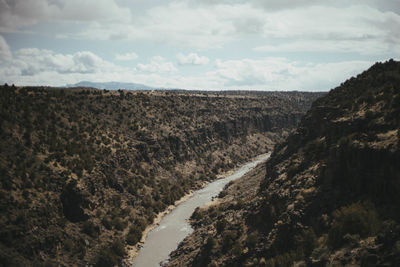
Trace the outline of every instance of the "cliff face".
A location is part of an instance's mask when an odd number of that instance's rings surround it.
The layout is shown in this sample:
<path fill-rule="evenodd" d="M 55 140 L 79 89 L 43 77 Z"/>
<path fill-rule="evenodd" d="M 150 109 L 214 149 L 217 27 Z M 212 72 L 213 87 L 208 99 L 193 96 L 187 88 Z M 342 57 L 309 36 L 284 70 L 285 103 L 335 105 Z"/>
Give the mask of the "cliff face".
<path fill-rule="evenodd" d="M 93 89 L 21 88 L 2 86 L 0 90 L 1 94 L 0 193 L 0 265 L 10 266 L 47 264 L 71 266 L 96 263 L 100 266 L 113 266 L 125 255 L 125 244 L 133 245 L 137 243 L 145 226 L 152 222 L 154 216 L 188 192 L 215 178 L 217 174 L 270 149 L 290 129 L 294 127 L 317 94 L 303 93 L 267 93 L 259 95 L 200 94 L 180 92 L 148 92 L 102 91 Z"/>
<path fill-rule="evenodd" d="M 283 142 L 276 146 L 270 159 L 265 166 L 266 176 L 262 179 L 258 194 L 251 198 L 234 194 L 247 186 L 232 185 L 220 200 L 221 205 L 198 212 L 193 221 L 196 231 L 172 256 L 171 266 L 180 264 L 183 257 L 193 266 L 201 266 L 187 258 L 187 254 L 191 254 L 191 258 L 203 259 L 202 266 L 324 266 L 328 265 L 395 266 L 400 265 L 400 197 L 400 141 L 400 62 L 391 61 L 384 63 L 378 63 L 363 73 L 349 80 L 314 102 L 296 130 Z M 234 200 L 228 198 L 229 193 Z M 201 246 L 193 246 L 197 242 Z"/>
<path fill-rule="evenodd" d="M 395 244 L 400 237 L 399 215 L 400 169 L 398 163 L 400 159 L 400 62 L 389 61 L 383 64 L 378 63 L 360 75 L 347 81 L 324 97 L 315 101 L 296 131 L 277 147 L 267 166 L 267 175 L 261 186 L 264 201 L 261 205 L 270 216 L 269 243 L 267 250 L 272 260 L 301 261 L 310 265 L 341 264 L 355 264 L 364 266 L 385 264 L 396 265 L 400 262 L 400 243 Z"/>

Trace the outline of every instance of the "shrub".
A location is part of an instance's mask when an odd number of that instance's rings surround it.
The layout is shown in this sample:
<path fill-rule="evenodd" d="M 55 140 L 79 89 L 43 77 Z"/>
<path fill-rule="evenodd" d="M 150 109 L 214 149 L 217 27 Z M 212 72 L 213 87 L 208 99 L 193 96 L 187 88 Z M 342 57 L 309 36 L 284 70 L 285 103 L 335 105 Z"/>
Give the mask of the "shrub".
<path fill-rule="evenodd" d="M 298 253 L 299 254 L 303 254 L 307 256 L 310 255 L 316 245 L 317 238 L 315 233 L 313 229 L 309 228 L 310 229 L 305 229 L 301 231 L 302 232 L 294 237 L 295 243 Z"/>
<path fill-rule="evenodd" d="M 234 243 L 235 238 L 235 234 L 231 231 L 227 231 L 223 234 L 222 245 L 222 249 L 225 251 L 229 250 L 232 246 Z"/>
<path fill-rule="evenodd" d="M 98 258 L 96 265 L 96 266 L 101 267 L 108 267 L 117 265 L 126 254 L 125 248 L 123 242 L 119 239 L 117 239 L 110 247 L 102 251 Z"/>
<path fill-rule="evenodd" d="M 287 174 L 288 178 L 293 178 L 295 176 L 299 169 L 299 165 L 298 164 L 294 164 L 290 166 L 287 170 Z"/>
<path fill-rule="evenodd" d="M 218 194 L 218 198 L 223 198 L 227 195 L 227 191 L 225 190 L 222 191 Z"/>
<path fill-rule="evenodd" d="M 207 239 L 205 246 L 205 250 L 207 251 L 211 251 L 215 246 L 216 245 L 216 241 L 214 237 L 210 236 Z"/>
<path fill-rule="evenodd" d="M 106 229 L 111 230 L 112 228 L 112 223 L 109 217 L 105 216 L 104 216 L 102 220 L 102 223 Z"/>
<path fill-rule="evenodd" d="M 201 212 L 200 213 L 200 209 L 198 206 L 194 211 L 192 215 L 191 214 L 191 219 L 194 220 L 200 220 L 203 216 Z"/>
<path fill-rule="evenodd" d="M 74 246 L 74 244 L 72 240 L 70 239 L 66 239 L 63 243 L 63 245 L 65 249 L 65 250 L 69 251 L 73 251 L 72 250 Z"/>
<path fill-rule="evenodd" d="M 141 240 L 142 233 L 141 229 L 134 225 L 130 227 L 129 232 L 126 238 L 127 243 L 130 245 L 134 245 Z"/>
<path fill-rule="evenodd" d="M 126 253 L 124 243 L 123 244 L 122 240 L 118 239 L 112 244 L 111 248 L 115 254 L 119 256 L 120 257 L 126 256 L 125 255 Z"/>
<path fill-rule="evenodd" d="M 86 247 L 81 243 L 80 243 L 76 246 L 75 251 L 74 253 L 78 255 L 79 258 L 83 259 L 86 254 Z"/>
<path fill-rule="evenodd" d="M 353 235 L 357 234 L 361 237 L 365 237 L 370 236 L 374 234 L 378 231 L 379 227 L 379 222 L 377 213 L 374 206 L 370 203 L 362 203 L 358 202 L 352 204 L 348 206 L 344 206 L 338 209 L 333 212 L 333 223 L 329 231 L 328 238 L 328 245 L 334 248 L 340 247 L 344 242 L 343 235 L 349 234 Z"/>
<path fill-rule="evenodd" d="M 242 253 L 242 247 L 240 243 L 237 243 L 233 245 L 232 250 L 232 254 L 236 256 L 240 256 Z"/>
<path fill-rule="evenodd" d="M 246 240 L 246 245 L 250 248 L 254 248 L 256 246 L 257 242 L 257 233 L 252 233 L 249 235 L 248 236 Z"/>
<path fill-rule="evenodd" d="M 227 224 L 227 222 L 225 218 L 221 218 L 223 219 L 217 221 L 216 226 L 217 233 L 219 233 L 220 234 L 225 228 Z"/>
<path fill-rule="evenodd" d="M 99 233 L 99 228 L 94 223 L 90 221 L 86 221 L 83 225 L 83 232 L 92 237 L 96 237 Z"/>
<path fill-rule="evenodd" d="M 115 266 L 118 262 L 118 257 L 110 250 L 105 250 L 100 254 L 96 264 L 97 267 L 106 267 Z"/>
<path fill-rule="evenodd" d="M 121 231 L 125 229 L 127 225 L 127 223 L 122 220 L 118 217 L 117 217 L 112 220 L 112 225 L 113 223 L 114 228 Z"/>
<path fill-rule="evenodd" d="M 307 158 L 315 159 L 321 156 L 327 150 L 327 146 L 325 140 L 318 139 L 314 139 L 306 144 L 304 151 Z"/>

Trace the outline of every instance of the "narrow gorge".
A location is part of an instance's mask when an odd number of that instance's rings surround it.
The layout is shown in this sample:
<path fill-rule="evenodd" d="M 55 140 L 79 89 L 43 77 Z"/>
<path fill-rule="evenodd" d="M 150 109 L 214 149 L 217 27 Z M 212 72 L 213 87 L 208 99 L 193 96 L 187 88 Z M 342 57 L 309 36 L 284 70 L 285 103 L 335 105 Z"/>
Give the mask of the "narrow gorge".
<path fill-rule="evenodd" d="M 390 60 L 383 63 L 377 63 L 363 73 L 349 79 L 314 102 L 311 108 L 302 119 L 296 130 L 276 146 L 269 160 L 241 179 L 237 180 L 222 192 L 216 204 L 199 210 L 190 220 L 195 231 L 182 242 L 177 250 L 171 254 L 171 258 L 167 266 L 314 266 L 400 266 L 400 204 L 399 200 L 400 180 L 400 62 Z"/>
<path fill-rule="evenodd" d="M 295 127 L 312 103 L 321 93 L 279 92 L 214 92 L 158 91 L 112 91 L 82 88 L 19 87 L 5 85 L 0 87 L 1 117 L 0 170 L 1 174 L 0 193 L 0 263 L 5 266 L 80 266 L 84 265 L 111 266 L 119 264 L 126 255 L 126 246 L 133 246 L 139 241 L 146 226 L 152 223 L 155 216 L 191 190 L 199 189 L 206 182 L 214 180 L 217 175 L 233 168 L 255 156 L 272 150 L 274 144 Z"/>

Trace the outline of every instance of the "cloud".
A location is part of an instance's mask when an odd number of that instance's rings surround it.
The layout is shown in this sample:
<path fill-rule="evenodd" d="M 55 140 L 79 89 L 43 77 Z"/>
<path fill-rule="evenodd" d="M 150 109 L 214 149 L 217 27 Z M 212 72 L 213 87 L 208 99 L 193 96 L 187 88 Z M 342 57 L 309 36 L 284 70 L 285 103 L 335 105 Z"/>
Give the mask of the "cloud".
<path fill-rule="evenodd" d="M 7 43 L 4 38 L 0 35 L 0 62 L 10 60 L 12 57 L 12 55 L 9 47 Z"/>
<path fill-rule="evenodd" d="M 392 11 L 398 13 L 400 12 L 400 7 L 397 0 L 387 0 L 383 1 L 379 0 L 353 0 L 350 2 L 346 0 L 326 0 L 322 1 L 316 0 L 298 0 L 294 1 L 290 0 L 254 0 L 250 2 L 255 6 L 263 8 L 269 11 L 278 11 L 287 9 L 291 9 L 306 8 L 315 6 L 338 7 L 344 8 L 348 7 L 352 5 L 367 5 L 374 8 L 384 12 L 388 11 Z M 231 2 L 235 2 L 235 0 L 230 0 Z"/>
<path fill-rule="evenodd" d="M 255 47 L 254 51 L 275 53 L 284 52 L 326 52 L 357 53 L 361 55 L 378 55 L 396 53 L 400 52 L 400 35 L 397 29 L 400 25 L 400 15 L 390 12 L 382 12 L 367 6 L 363 5 L 361 6 L 352 6 L 345 8 L 315 6 L 293 10 L 287 10 L 271 13 L 268 19 L 269 21 L 264 25 L 263 32 L 267 44 Z"/>
<path fill-rule="evenodd" d="M 167 62 L 164 58 L 159 56 L 154 56 L 156 57 L 152 57 L 151 62 L 148 64 L 140 64 L 140 62 L 137 66 L 137 69 L 143 72 L 158 73 L 169 73 L 176 72 L 178 71 L 175 66 L 171 62 Z"/>
<path fill-rule="evenodd" d="M 255 86 L 277 83 L 284 77 L 291 75 L 290 70 L 292 69 L 289 62 L 288 64 L 283 58 L 269 58 L 267 59 L 256 60 L 252 59 L 232 60 L 222 61 L 216 59 L 215 65 L 217 69 L 213 74 L 217 77 L 221 78 L 225 86 Z"/>
<path fill-rule="evenodd" d="M 133 41 L 141 41 L 181 48 L 204 50 L 223 48 L 233 42 L 245 42 L 249 40 L 257 40 L 256 50 L 268 52 L 306 51 L 311 50 L 311 46 L 322 52 L 340 52 L 345 51 L 362 54 L 397 53 L 399 48 L 400 7 L 397 0 L 380 1 L 376 0 L 356 0 L 351 2 L 340 0 L 319 1 L 315 0 L 300 0 L 296 1 L 282 0 L 262 0 L 244 1 L 240 0 L 164 1 L 154 0 L 150 1 L 86 0 L 16 0 L 12 1 L 0 0 L 0 31 L 7 32 L 20 30 L 29 25 L 52 22 L 65 25 L 54 30 L 54 35 L 65 38 L 104 40 L 116 40 L 125 39 Z"/>
<path fill-rule="evenodd" d="M 274 53 L 297 52 L 319 52 L 324 53 L 328 52 L 333 53 L 357 53 L 361 55 L 378 55 L 388 53 L 391 51 L 396 51 L 400 52 L 400 43 L 396 43 L 390 44 L 389 42 L 383 43 L 380 41 L 373 38 L 369 39 L 367 38 L 363 39 L 361 38 L 357 40 L 337 40 L 336 42 L 329 40 L 306 40 L 287 42 L 281 44 L 260 46 L 253 48 L 253 50 L 259 52 Z"/>
<path fill-rule="evenodd" d="M 141 83 L 157 87 L 218 90 L 225 89 L 235 90 L 240 89 L 279 90 L 327 90 L 336 86 L 350 77 L 355 75 L 368 68 L 374 62 L 366 61 L 347 61 L 319 64 L 294 61 L 281 57 L 254 59 L 216 60 L 212 71 L 184 76 L 180 74 L 172 63 L 161 57 L 153 57 L 149 64 L 138 64 L 136 68 L 124 67 L 109 62 L 89 51 L 82 51 L 71 54 L 63 54 L 48 50 L 42 50 L 34 48 L 28 48 L 15 51 L 11 60 L 4 64 L 0 64 L 0 83 L 5 83 L 21 85 L 50 85 L 57 86 L 74 83 L 84 80 L 103 82 L 112 81 Z"/>
<path fill-rule="evenodd" d="M 113 40 L 118 39 L 139 40 L 173 47 L 206 50 L 222 48 L 234 42 L 246 42 L 246 40 L 257 40 L 257 51 L 275 52 L 300 51 L 311 51 L 310 45 L 322 52 L 355 52 L 360 54 L 397 53 L 400 41 L 399 31 L 400 23 L 400 15 L 391 11 L 381 11 L 390 6 L 371 0 L 353 2 L 349 4 L 342 1 L 295 1 L 267 1 L 263 2 L 253 1 L 216 1 L 212 4 L 183 1 L 161 2 L 158 6 L 150 7 L 134 18 L 128 23 L 92 21 L 82 28 L 81 32 L 72 33 L 68 37 L 87 39 Z"/>
<path fill-rule="evenodd" d="M 252 59 L 230 60 L 225 61 L 217 60 L 215 61 L 216 70 L 208 73 L 208 77 L 217 81 L 226 88 L 247 89 L 253 88 L 264 90 L 295 90 L 318 91 L 326 91 L 337 85 L 346 79 L 364 70 L 372 64 L 372 62 L 366 61 L 347 61 L 341 62 L 320 64 L 304 63 L 295 61 L 291 61 L 285 58 L 266 58 L 256 60 Z"/>
<path fill-rule="evenodd" d="M 199 56 L 195 53 L 191 53 L 187 55 L 185 55 L 180 53 L 177 55 L 178 63 L 181 65 L 204 65 L 208 64 L 210 60 L 207 57 L 203 56 Z"/>
<path fill-rule="evenodd" d="M 202 50 L 220 48 L 231 41 L 237 40 L 241 35 L 247 32 L 254 32 L 262 29 L 263 11 L 253 8 L 247 4 L 236 5 L 190 6 L 187 2 L 174 1 L 165 3 L 147 10 L 137 17 L 129 24 L 104 24 L 92 22 L 81 32 L 77 34 L 78 38 L 85 38 L 106 40 L 116 38 L 150 41 L 159 44 L 172 46 L 182 48 L 193 48 Z"/>
<path fill-rule="evenodd" d="M 125 23 L 131 20 L 131 14 L 129 9 L 120 7 L 114 0 L 87 0 L 83 1 L 77 0 L 16 0 L 10 1 L 4 0 L 0 0 L 0 31 L 12 32 L 19 30 L 23 27 L 33 25 L 45 21 L 57 21 L 84 22 L 96 21 L 102 23 Z"/>
<path fill-rule="evenodd" d="M 42 50 L 34 48 L 18 49 L 10 61 L 9 60 L 7 65 L 0 65 L 0 81 L 18 84 L 46 84 L 59 85 L 63 81 L 70 81 L 72 77 L 96 75 L 106 73 L 111 70 L 117 71 L 121 69 L 113 64 L 102 59 L 90 51 L 82 51 L 72 54 L 60 54 L 50 50 Z"/>
<path fill-rule="evenodd" d="M 115 59 L 117 60 L 124 61 L 128 61 L 135 60 L 139 57 L 138 56 L 136 53 L 132 52 L 133 53 L 120 54 L 116 54 Z"/>
<path fill-rule="evenodd" d="M 93 53 L 89 51 L 83 51 L 72 54 L 58 54 L 50 50 L 42 50 L 34 48 L 29 48 L 25 49 L 21 49 L 15 52 L 15 56 L 12 65 L 18 67 L 22 76 L 30 76 L 35 75 L 41 72 L 52 71 L 63 74 L 74 73 L 95 73 L 101 68 L 109 64 Z"/>
<path fill-rule="evenodd" d="M 135 69 L 119 66 L 107 61 L 90 51 L 81 51 L 70 54 L 57 53 L 51 50 L 47 50 L 32 48 L 26 48 L 15 51 L 12 59 L 5 65 L 0 64 L 0 82 L 13 83 L 19 85 L 48 85 L 57 86 L 74 83 L 84 80 L 97 81 L 103 82 L 110 81 L 121 81 L 130 82 L 129 77 L 134 77 Z"/>
<path fill-rule="evenodd" d="M 387 20 L 396 20 L 398 24 L 400 16 L 390 12 L 386 13 L 381 12 L 368 6 L 363 5 L 361 6 L 353 6 L 341 8 L 318 6 L 293 10 L 285 10 L 269 14 L 268 18 L 263 29 L 263 34 L 268 38 L 295 38 L 328 39 L 333 41 L 338 40 L 369 37 L 381 37 L 387 33 L 387 29 L 383 28 L 380 24 Z"/>

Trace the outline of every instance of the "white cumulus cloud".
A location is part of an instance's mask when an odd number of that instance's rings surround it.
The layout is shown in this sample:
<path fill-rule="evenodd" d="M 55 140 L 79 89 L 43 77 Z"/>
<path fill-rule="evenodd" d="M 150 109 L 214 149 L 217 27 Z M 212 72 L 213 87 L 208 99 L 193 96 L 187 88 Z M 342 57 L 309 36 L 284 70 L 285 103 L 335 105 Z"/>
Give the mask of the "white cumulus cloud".
<path fill-rule="evenodd" d="M 177 56 L 178 62 L 180 65 L 204 65 L 208 64 L 210 60 L 206 57 L 204 56 L 200 56 L 195 53 L 191 53 L 187 55 L 185 55 L 181 53 L 180 52 Z"/>
<path fill-rule="evenodd" d="M 7 64 L 0 64 L 0 83 L 6 82 L 10 84 L 25 85 L 51 85 L 56 86 L 75 83 L 84 80 L 103 82 L 113 81 L 126 82 L 135 82 L 157 87 L 174 88 L 219 90 L 224 89 L 295 90 L 328 90 L 338 85 L 345 80 L 367 69 L 374 62 L 353 60 L 329 63 L 311 63 L 295 61 L 282 57 L 254 59 L 216 60 L 212 71 L 184 76 L 180 74 L 172 63 L 161 57 L 153 57 L 148 64 L 138 64 L 136 68 L 124 67 L 109 62 L 89 51 L 82 51 L 71 54 L 57 53 L 51 50 L 44 50 L 33 48 L 16 50 Z"/>
<path fill-rule="evenodd" d="M 136 53 L 132 52 L 133 53 L 120 54 L 116 54 L 115 58 L 116 60 L 125 61 L 130 61 L 135 60 L 139 57 L 138 56 Z"/>
<path fill-rule="evenodd" d="M 53 28 L 53 34 L 65 38 L 72 38 L 102 40 L 118 40 L 122 39 L 147 42 L 175 47 L 206 50 L 222 48 L 235 42 L 257 41 L 255 46 L 257 51 L 272 52 L 276 53 L 309 51 L 358 53 L 363 55 L 392 54 L 399 52 L 400 35 L 398 29 L 400 25 L 400 6 L 397 0 L 380 1 L 376 0 L 356 0 L 352 1 L 336 0 L 319 1 L 315 0 L 254 0 L 250 1 L 234 0 L 201 0 L 146 1 L 136 0 L 132 1 L 110 0 L 0 0 L 0 30 L 5 32 L 22 30 L 25 26 L 37 24 L 42 25 L 55 22 L 62 23 L 63 27 Z"/>
<path fill-rule="evenodd" d="M 137 69 L 143 72 L 158 73 L 168 73 L 177 72 L 177 68 L 172 64 L 174 63 L 166 61 L 164 57 L 158 56 L 154 56 L 149 64 L 143 64 L 139 63 L 137 66 Z"/>
<path fill-rule="evenodd" d="M 23 76 L 28 75 L 34 75 L 42 72 L 51 71 L 59 73 L 93 73 L 97 72 L 102 68 L 109 64 L 93 53 L 89 51 L 83 51 L 72 54 L 59 54 L 49 50 L 42 50 L 34 48 L 25 48 L 25 49 L 16 50 L 12 65 L 18 67 L 18 68 Z"/>
<path fill-rule="evenodd" d="M 265 13 L 264 11 L 253 7 L 248 4 L 228 5 L 196 6 L 192 6 L 183 1 L 173 1 L 171 2 L 162 2 L 162 4 L 150 8 L 137 17 L 129 24 L 111 24 L 91 23 L 88 27 L 76 35 L 80 38 L 86 38 L 107 40 L 108 39 L 119 38 L 133 40 L 142 40 L 182 48 L 208 49 L 221 48 L 226 44 L 237 39 L 243 34 L 259 32 L 262 28 Z"/>
<path fill-rule="evenodd" d="M 361 72 L 370 66 L 373 62 L 365 61 L 348 61 L 332 63 L 324 63 L 316 64 L 291 61 L 285 58 L 265 58 L 256 60 L 252 59 L 230 60 L 222 61 L 217 59 L 215 63 L 216 70 L 208 73 L 209 79 L 217 80 L 226 88 L 246 89 L 253 88 L 265 90 L 295 90 L 318 91 L 326 91 L 338 85 L 348 78 Z"/>
<path fill-rule="evenodd" d="M 0 81 L 5 82 L 18 84 L 35 85 L 39 84 L 46 85 L 62 85 L 68 83 L 73 83 L 82 80 L 90 80 L 95 77 L 102 79 L 112 73 L 126 71 L 121 67 L 117 66 L 110 62 L 104 60 L 92 52 L 88 51 L 81 51 L 71 54 L 67 54 L 57 53 L 51 50 L 47 50 L 34 48 L 17 49 L 13 54 L 12 60 L 8 61 L 7 65 L 0 64 Z"/>
<path fill-rule="evenodd" d="M 389 53 L 398 53 L 400 50 L 400 35 L 397 29 L 400 25 L 400 15 L 392 12 L 383 12 L 366 5 L 349 6 L 340 8 L 328 6 L 317 5 L 305 8 L 289 9 L 270 13 L 263 27 L 263 33 L 266 44 L 255 47 L 255 51 L 280 53 L 291 52 L 326 52 L 353 53 L 364 55 L 379 55 Z"/>

